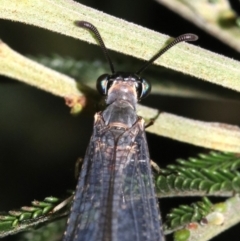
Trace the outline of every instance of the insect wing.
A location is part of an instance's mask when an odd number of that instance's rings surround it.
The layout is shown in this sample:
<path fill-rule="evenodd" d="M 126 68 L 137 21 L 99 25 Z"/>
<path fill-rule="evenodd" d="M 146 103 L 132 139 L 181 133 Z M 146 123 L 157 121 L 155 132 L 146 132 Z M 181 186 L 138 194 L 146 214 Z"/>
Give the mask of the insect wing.
<path fill-rule="evenodd" d="M 144 128 L 138 128 L 138 132 L 132 143 L 135 147 L 131 158 L 125 158 L 125 166 L 122 177 L 123 195 L 121 202 L 121 209 L 118 227 L 118 240 L 157 241 L 163 241 L 164 237 L 161 228 L 159 209 L 157 202 L 150 163 L 149 154 Z"/>
<path fill-rule="evenodd" d="M 100 115 L 98 114 L 97 120 L 94 126 L 94 131 L 85 157 L 76 192 L 74 201 L 65 236 L 63 241 L 94 241 L 98 240 L 107 241 L 120 241 L 124 240 L 149 241 L 161 241 L 165 239 L 160 228 L 160 218 L 153 183 L 148 150 L 143 124 L 140 120 L 132 127 L 122 132 L 119 138 L 118 130 L 113 130 L 106 127 Z"/>

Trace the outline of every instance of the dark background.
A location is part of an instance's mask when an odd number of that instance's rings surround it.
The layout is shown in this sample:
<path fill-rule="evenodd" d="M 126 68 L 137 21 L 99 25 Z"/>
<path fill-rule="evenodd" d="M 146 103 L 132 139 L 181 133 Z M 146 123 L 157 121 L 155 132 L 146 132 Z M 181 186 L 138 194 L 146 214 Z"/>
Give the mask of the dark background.
<path fill-rule="evenodd" d="M 92 131 L 93 116 L 82 114 L 76 117 L 71 116 L 67 107 L 62 99 L 10 79 L 2 77 L 0 84 L 0 173 L 0 210 L 8 210 L 29 204 L 34 199 L 42 200 L 44 197 L 52 195 L 59 196 L 65 196 L 67 189 L 74 189 L 76 182 L 73 175 L 75 162 L 78 157 L 83 157 Z M 195 44 L 201 47 L 237 60 L 240 60 L 240 54 L 167 9 L 154 1 L 127 1 L 89 0 L 79 2 L 112 15 L 157 31 L 172 36 L 177 36 L 183 33 L 190 32 L 197 34 L 200 38 Z M 64 56 L 69 56 L 85 60 L 104 59 L 99 47 L 42 29 L 13 22 L 0 20 L 0 38 L 14 49 L 25 55 L 50 55 L 54 53 Z M 151 95 L 144 104 L 169 112 L 196 119 L 208 121 L 221 122 L 238 125 L 240 124 L 239 109 L 239 103 L 235 101 L 216 101 L 168 97 Z M 147 134 L 151 157 L 162 166 L 172 162 L 177 158 L 186 158 L 207 150 L 170 139 Z M 235 227 L 212 240 L 218 241 L 225 240 L 239 240 L 239 228 Z M 136 61 L 138 60 L 118 54 L 111 53 L 117 61 Z M 161 208 L 164 215 L 169 209 L 169 200 L 162 199 Z M 187 203 L 186 199 L 171 200 L 175 206 L 181 203 Z M 17 240 L 16 236 L 3 239 L 6 240 Z M 211 84 L 205 83 L 207 89 Z"/>

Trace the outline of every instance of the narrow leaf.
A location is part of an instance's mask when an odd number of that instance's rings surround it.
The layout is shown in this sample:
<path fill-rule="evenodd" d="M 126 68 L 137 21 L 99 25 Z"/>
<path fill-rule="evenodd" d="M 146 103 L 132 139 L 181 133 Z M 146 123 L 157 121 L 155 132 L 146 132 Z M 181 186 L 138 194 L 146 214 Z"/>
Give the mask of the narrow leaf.
<path fill-rule="evenodd" d="M 111 16 L 73 1 L 69 0 L 43 0 L 39 1 L 35 0 L 27 0 L 23 1 L 15 0 L 1 0 L 0 9 L 0 18 L 7 19 L 33 25 L 76 38 L 96 44 L 96 42 L 90 33 L 73 25 L 73 22 L 77 20 L 84 20 L 92 23 L 97 26 L 108 48 L 113 50 L 145 60 L 149 59 L 164 46 L 169 39 L 167 36 Z M 185 43 L 181 43 L 162 57 L 156 61 L 156 65 L 161 65 L 196 77 L 238 91 L 240 91 L 240 63 L 231 59 L 215 54 L 195 46 Z"/>

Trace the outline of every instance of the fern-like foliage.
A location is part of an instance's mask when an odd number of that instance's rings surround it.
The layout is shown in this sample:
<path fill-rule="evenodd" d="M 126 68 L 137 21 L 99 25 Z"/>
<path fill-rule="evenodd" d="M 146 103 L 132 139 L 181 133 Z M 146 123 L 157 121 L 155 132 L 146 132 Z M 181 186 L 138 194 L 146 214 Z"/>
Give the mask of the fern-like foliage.
<path fill-rule="evenodd" d="M 195 158 L 190 158 L 187 160 L 180 159 L 176 160 L 176 164 L 168 165 L 165 169 L 161 169 L 161 173 L 156 176 L 156 186 L 158 197 L 195 196 L 203 196 L 202 201 L 199 201 L 190 205 L 181 205 L 178 207 L 174 208 L 167 214 L 166 221 L 164 225 L 165 234 L 178 230 L 174 235 L 175 240 L 178 240 L 178 235 L 181 237 L 188 237 L 188 235 L 191 230 L 193 224 L 197 226 L 212 222 L 216 225 L 220 225 L 224 220 L 224 214 L 222 214 L 226 208 L 226 203 L 221 203 L 213 204 L 206 196 L 232 196 L 240 191 L 240 174 L 239 170 L 240 164 L 240 159 L 238 154 L 214 152 L 213 151 L 207 154 L 200 154 Z"/>
<path fill-rule="evenodd" d="M 161 169 L 161 173 L 156 178 L 156 185 L 159 196 L 190 196 L 205 195 L 222 195 L 228 193 L 234 193 L 239 192 L 240 185 L 238 183 L 240 178 L 238 170 L 240 163 L 239 157 L 235 154 L 227 153 L 211 152 L 208 154 L 199 154 L 197 158 L 190 158 L 187 160 L 178 159 L 175 165 L 168 165 L 165 169 Z M 62 208 L 56 212 L 54 210 L 60 202 L 60 198 L 48 197 L 42 202 L 36 201 L 32 202 L 32 206 L 28 207 L 23 207 L 19 210 L 10 211 L 6 214 L 0 215 L 0 237 L 26 230 L 38 224 L 53 220 L 57 217 L 66 216 L 69 211 L 69 205 L 64 205 L 65 208 Z M 181 205 L 173 209 L 167 214 L 164 226 L 165 234 L 171 233 L 177 230 L 174 237 L 188 233 L 192 223 L 197 223 L 196 225 L 209 222 L 208 217 L 210 214 L 221 213 L 226 207 L 225 203 L 214 204 L 207 198 L 203 196 L 202 200 L 190 205 Z M 25 235 L 23 240 L 33 240 L 33 236 L 29 239 Z M 36 232 L 38 237 L 42 233 Z M 219 222 L 219 214 L 216 221 Z"/>
<path fill-rule="evenodd" d="M 17 233 L 24 230 L 28 229 L 41 223 L 49 221 L 54 219 L 59 216 L 66 215 L 66 209 L 61 209 L 56 215 L 52 210 L 57 207 L 61 200 L 56 197 L 47 197 L 42 201 L 33 201 L 31 206 L 26 206 L 22 207 L 18 210 L 12 210 L 7 213 L 2 213 L 0 216 L 0 238 L 7 236 L 7 235 Z"/>
<path fill-rule="evenodd" d="M 181 205 L 178 207 L 174 208 L 167 214 L 166 221 L 164 225 L 164 228 L 166 232 L 172 232 L 173 230 L 181 228 L 185 226 L 190 223 L 197 222 L 203 225 L 208 223 L 208 218 L 207 220 L 208 215 L 212 213 L 218 211 L 216 212 L 221 213 L 225 211 L 226 207 L 225 203 L 220 203 L 214 204 L 206 197 L 205 196 L 202 200 L 191 204 L 192 205 Z"/>
<path fill-rule="evenodd" d="M 156 177 L 156 186 L 158 197 L 173 196 L 203 196 L 207 195 L 212 196 L 230 196 L 240 191 L 240 174 L 239 170 L 240 164 L 240 159 L 238 155 L 229 153 L 211 152 L 208 154 L 200 154 L 195 158 L 189 158 L 188 160 L 178 159 L 175 165 L 168 165 L 166 169 L 162 169 L 162 173 Z"/>

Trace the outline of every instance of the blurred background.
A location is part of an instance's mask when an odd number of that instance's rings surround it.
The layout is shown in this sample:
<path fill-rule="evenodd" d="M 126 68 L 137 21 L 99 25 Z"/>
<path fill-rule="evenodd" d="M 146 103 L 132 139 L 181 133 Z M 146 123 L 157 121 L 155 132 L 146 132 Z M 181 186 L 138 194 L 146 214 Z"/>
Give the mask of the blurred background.
<path fill-rule="evenodd" d="M 42 91 L 5 77 L 0 76 L 0 192 L 0 210 L 5 211 L 27 205 L 35 199 L 41 200 L 50 195 L 63 197 L 68 195 L 66 191 L 70 189 L 74 190 L 76 183 L 74 176 L 74 168 L 77 158 L 84 156 L 92 131 L 94 110 L 74 117 L 70 113 L 69 108 L 64 104 L 64 100 Z M 191 96 L 171 95 L 154 92 L 142 104 L 182 116 L 205 121 L 221 122 L 240 126 L 239 106 L 240 108 L 239 94 L 221 87 L 189 77 L 184 81 L 185 76 L 172 70 L 167 70 L 162 67 L 153 67 L 148 71 L 160 81 L 166 79 L 180 79 L 184 87 L 190 85 L 204 93 L 208 93 L 210 98 L 202 98 Z M 215 38 L 155 1 L 101 0 L 83 0 L 78 2 L 112 15 L 173 37 L 190 32 L 199 35 L 199 40 L 193 44 L 236 60 L 240 60 L 240 54 Z M 70 57 L 90 63 L 97 61 L 106 63 L 100 47 L 32 26 L 28 26 L 20 23 L 0 20 L 0 38 L 16 51 L 24 55 L 51 57 L 53 53 L 59 55 L 66 59 Z M 187 158 L 208 150 L 166 138 L 147 134 L 151 158 L 163 167 L 178 158 Z M 110 51 L 110 53 L 116 66 L 141 66 L 142 61 Z M 212 240 L 214 241 L 229 240 L 239 240 L 240 231 L 238 225 Z M 163 215 L 170 209 L 169 200 L 161 199 L 161 208 Z M 183 199 L 172 199 L 172 205 L 189 202 L 189 200 Z M 2 240 L 20 240 L 16 235 Z M 232 7 L 236 12 L 240 7 L 239 2 Z M 227 98 L 211 98 L 213 96 L 224 96 Z M 79 71 L 79 80 L 83 74 Z M 91 71 L 95 72 L 94 65 Z M 191 202 L 198 199 L 190 199 Z M 169 236 L 167 240 L 173 240 Z"/>

